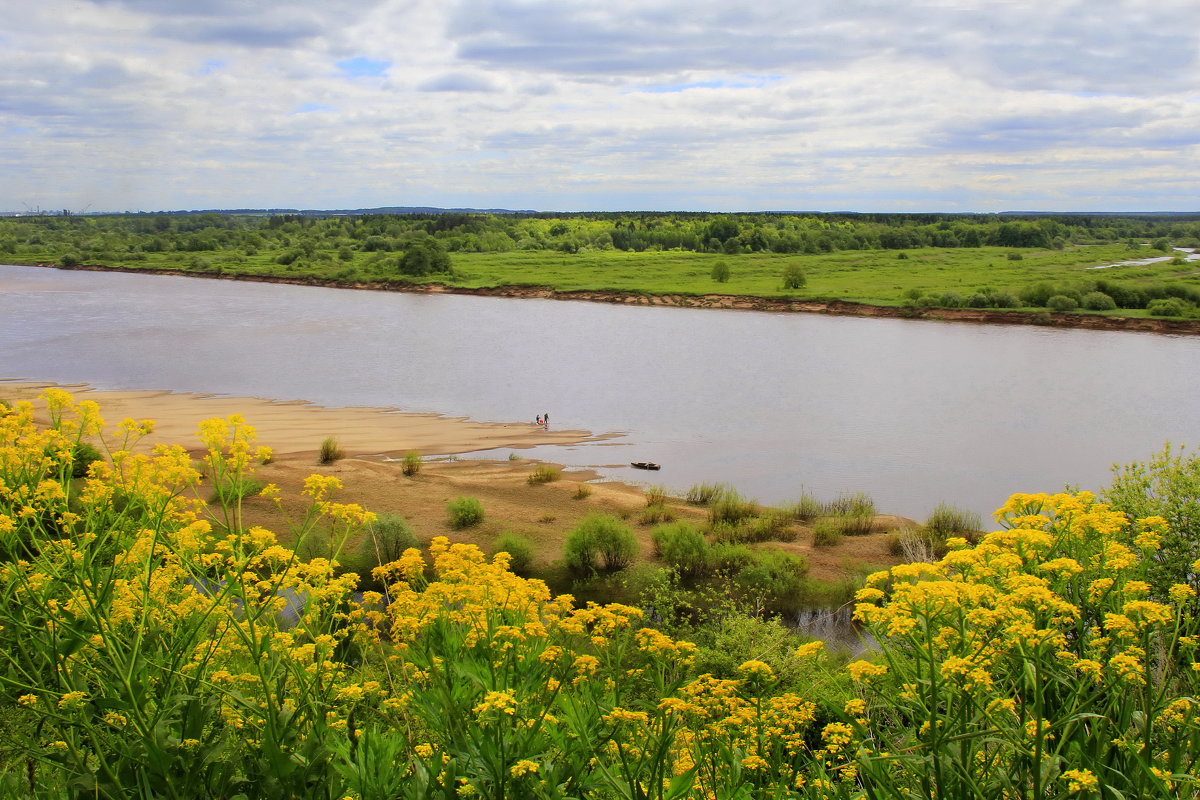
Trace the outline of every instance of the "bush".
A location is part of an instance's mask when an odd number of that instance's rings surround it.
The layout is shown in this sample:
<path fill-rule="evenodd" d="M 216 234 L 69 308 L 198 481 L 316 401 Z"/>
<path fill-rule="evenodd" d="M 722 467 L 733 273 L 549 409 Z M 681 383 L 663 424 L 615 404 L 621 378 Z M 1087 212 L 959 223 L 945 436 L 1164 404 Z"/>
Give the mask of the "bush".
<path fill-rule="evenodd" d="M 776 541 L 795 541 L 796 533 L 792 526 L 792 514 L 788 512 L 772 509 L 751 519 L 741 527 L 741 541 L 751 542 Z"/>
<path fill-rule="evenodd" d="M 584 482 L 577 485 L 575 493 L 573 494 L 573 498 L 577 500 L 582 500 L 592 495 L 593 491 L 592 487 Z"/>
<path fill-rule="evenodd" d="M 1019 252 L 1015 251 L 1011 251 L 1007 253 L 1007 259 L 1011 261 L 1019 261 L 1023 260 L 1023 254 Z"/>
<path fill-rule="evenodd" d="M 783 287 L 786 290 L 792 290 L 804 288 L 806 286 L 807 280 L 804 270 L 798 265 L 788 265 L 783 271 L 782 277 Z"/>
<path fill-rule="evenodd" d="M 849 536 L 865 535 L 872 532 L 874 524 L 874 513 L 851 513 L 837 515 L 831 518 L 842 534 Z"/>
<path fill-rule="evenodd" d="M 87 442 L 78 442 L 73 445 L 71 453 L 71 477 L 76 478 L 86 477 L 91 464 L 104 459 L 98 448 Z"/>
<path fill-rule="evenodd" d="M 730 490 L 723 493 L 710 504 L 710 520 L 714 525 L 722 522 L 736 524 L 749 517 L 754 515 L 756 511 L 756 504 L 752 501 L 748 501 L 743 498 L 736 491 Z"/>
<path fill-rule="evenodd" d="M 711 272 L 711 279 L 719 283 L 724 283 L 729 280 L 731 273 L 729 266 L 722 258 L 714 263 Z"/>
<path fill-rule="evenodd" d="M 372 568 L 397 561 L 407 549 L 419 547 L 419 541 L 411 526 L 403 516 L 392 513 L 380 513 L 366 528 L 359 547 L 360 562 Z"/>
<path fill-rule="evenodd" d="M 656 485 L 645 488 L 645 502 L 646 506 L 661 505 L 665 504 L 668 496 L 665 487 Z"/>
<path fill-rule="evenodd" d="M 319 464 L 324 465 L 328 465 L 345 457 L 345 453 L 338 443 L 337 439 L 333 437 L 328 437 L 322 441 L 319 452 Z"/>
<path fill-rule="evenodd" d="M 1154 316 L 1173 317 L 1181 317 L 1186 315 L 1189 309 L 1189 305 L 1180 298 L 1170 298 L 1150 300 L 1146 307 L 1148 313 Z"/>
<path fill-rule="evenodd" d="M 816 522 L 813 527 L 812 542 L 812 547 L 824 547 L 838 545 L 842 540 L 844 535 L 840 526 L 834 519 L 823 519 Z"/>
<path fill-rule="evenodd" d="M 686 495 L 686 500 L 689 504 L 698 505 L 707 505 L 717 498 L 730 490 L 730 487 L 723 484 L 712 484 L 703 483 L 693 485 L 688 491 Z"/>
<path fill-rule="evenodd" d="M 734 581 L 743 588 L 756 593 L 761 593 L 764 597 L 779 600 L 795 595 L 801 591 L 804 577 L 808 570 L 808 562 L 804 557 L 776 550 L 759 551 L 751 563 L 744 566 L 734 575 Z"/>
<path fill-rule="evenodd" d="M 710 570 L 709 545 L 702 533 L 689 523 L 681 522 L 670 525 L 660 526 L 652 531 L 651 536 L 656 555 L 683 576 L 690 577 L 706 573 Z"/>
<path fill-rule="evenodd" d="M 1070 312 L 1075 310 L 1077 306 L 1076 300 L 1064 294 L 1058 294 L 1051 297 L 1047 300 L 1046 305 L 1050 310 L 1057 312 Z"/>
<path fill-rule="evenodd" d="M 591 514 L 584 518 L 568 535 L 564 548 L 564 557 L 567 567 L 576 573 L 592 573 L 602 568 L 606 571 L 617 571 L 630 565 L 637 554 L 637 542 L 632 530 L 615 517 L 603 514 Z"/>
<path fill-rule="evenodd" d="M 531 485 L 543 484 L 558 480 L 562 474 L 560 469 L 548 464 L 538 464 L 528 476 L 526 481 Z"/>
<path fill-rule="evenodd" d="M 977 539 L 982 527 L 982 522 L 979 514 L 944 503 L 939 503 L 931 513 L 926 522 L 925 527 L 942 539 L 954 536 L 960 536 L 970 539 Z"/>
<path fill-rule="evenodd" d="M 530 573 L 534 559 L 534 549 L 532 544 L 526 537 L 513 533 L 505 533 L 495 541 L 492 553 L 507 552 L 510 557 L 510 570 L 515 574 L 525 576 Z"/>
<path fill-rule="evenodd" d="M 1116 301 L 1110 295 L 1097 291 L 1093 291 L 1084 296 L 1082 303 L 1084 309 L 1095 311 L 1106 311 L 1115 310 L 1117 307 Z"/>
<path fill-rule="evenodd" d="M 422 466 L 422 460 L 420 454 L 414 450 L 410 450 L 403 456 L 401 468 L 404 475 L 411 477 L 419 473 Z"/>
<path fill-rule="evenodd" d="M 712 570 L 727 573 L 734 573 L 754 560 L 754 552 L 744 544 L 721 542 L 709 546 L 709 562 Z"/>
<path fill-rule="evenodd" d="M 473 497 L 459 497 L 449 503 L 447 509 L 451 525 L 454 529 L 459 530 L 478 525 L 484 518 L 484 510 L 480 501 Z"/>

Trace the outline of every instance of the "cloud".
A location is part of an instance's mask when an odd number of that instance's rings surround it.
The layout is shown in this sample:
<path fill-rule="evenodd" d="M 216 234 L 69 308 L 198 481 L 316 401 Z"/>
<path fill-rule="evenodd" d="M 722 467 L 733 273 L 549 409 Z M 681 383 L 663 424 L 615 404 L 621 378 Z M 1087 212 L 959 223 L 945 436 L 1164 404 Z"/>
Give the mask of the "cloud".
<path fill-rule="evenodd" d="M 495 80 L 486 75 L 460 72 L 449 72 L 423 81 L 417 85 L 418 91 L 429 92 L 494 92 L 498 90 L 498 86 Z"/>

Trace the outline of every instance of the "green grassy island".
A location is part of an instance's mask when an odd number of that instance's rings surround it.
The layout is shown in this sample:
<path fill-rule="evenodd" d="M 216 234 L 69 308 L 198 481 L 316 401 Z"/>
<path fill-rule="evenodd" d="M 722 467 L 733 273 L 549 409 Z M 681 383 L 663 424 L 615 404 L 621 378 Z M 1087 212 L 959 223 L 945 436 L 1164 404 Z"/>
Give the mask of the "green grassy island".
<path fill-rule="evenodd" d="M 330 285 L 543 296 L 693 306 L 738 307 L 1073 325 L 1188 330 L 1200 319 L 1200 274 L 1186 249 L 1200 246 L 1200 216 L 824 214 L 587 213 L 573 214 L 446 214 L 241 214 L 201 213 L 15 217 L 0 219 L 0 259 L 11 263 L 153 271 Z"/>

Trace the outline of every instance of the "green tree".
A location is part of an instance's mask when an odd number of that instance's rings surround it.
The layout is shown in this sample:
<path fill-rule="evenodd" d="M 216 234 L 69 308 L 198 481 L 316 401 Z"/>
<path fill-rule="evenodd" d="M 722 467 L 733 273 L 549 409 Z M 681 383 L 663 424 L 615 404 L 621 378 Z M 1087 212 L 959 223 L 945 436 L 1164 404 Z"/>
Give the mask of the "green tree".
<path fill-rule="evenodd" d="M 399 263 L 399 271 L 405 275 L 420 277 L 436 273 L 446 273 L 450 271 L 450 258 L 441 244 L 437 239 L 430 237 L 425 237 L 418 240 L 408 247 Z"/>
<path fill-rule="evenodd" d="M 784 269 L 782 277 L 784 289 L 792 290 L 804 288 L 807 283 L 807 278 L 803 269 L 798 265 L 793 264 L 788 266 Z"/>
<path fill-rule="evenodd" d="M 711 271 L 711 276 L 713 280 L 719 283 L 724 283 L 728 281 L 731 273 L 729 265 L 724 259 L 719 259 L 714 264 Z"/>

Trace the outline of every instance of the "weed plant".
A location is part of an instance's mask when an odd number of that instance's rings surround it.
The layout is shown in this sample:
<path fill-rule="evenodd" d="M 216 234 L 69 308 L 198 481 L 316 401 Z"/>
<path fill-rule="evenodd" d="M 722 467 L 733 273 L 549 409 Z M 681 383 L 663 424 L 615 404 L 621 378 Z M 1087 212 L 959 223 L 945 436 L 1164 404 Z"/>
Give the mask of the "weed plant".
<path fill-rule="evenodd" d="M 562 475 L 561 469 L 548 464 L 538 464 L 528 476 L 526 481 L 531 485 L 535 485 L 547 483 L 559 480 Z"/>
<path fill-rule="evenodd" d="M 414 450 L 410 450 L 404 456 L 402 460 L 401 467 L 402 473 L 406 476 L 411 477 L 417 475 L 420 471 L 422 467 L 422 459 L 420 453 Z"/>
<path fill-rule="evenodd" d="M 564 547 L 564 560 L 569 569 L 578 574 L 593 574 L 599 571 L 614 572 L 628 567 L 637 555 L 637 541 L 631 529 L 616 518 L 608 514 L 589 514 L 568 534 Z"/>
<path fill-rule="evenodd" d="M 812 547 L 828 547 L 840 544 L 844 537 L 844 533 L 841 526 L 835 518 L 819 519 L 812 527 Z"/>
<path fill-rule="evenodd" d="M 572 498 L 579 500 L 583 500 L 589 497 L 593 494 L 593 490 L 591 486 L 585 483 L 578 484 Z"/>
<path fill-rule="evenodd" d="M 754 516 L 757 511 L 757 504 L 753 501 L 747 500 L 735 491 L 731 490 L 722 493 L 711 502 L 709 506 L 710 524 L 717 525 L 721 523 L 738 524 L 749 517 Z"/>
<path fill-rule="evenodd" d="M 939 503 L 931 513 L 925 523 L 925 527 L 943 540 L 954 536 L 961 536 L 966 538 L 970 541 L 977 541 L 982 527 L 982 521 L 979 514 L 945 503 Z"/>
<path fill-rule="evenodd" d="M 727 492 L 731 491 L 731 487 L 725 484 L 715 484 L 701 483 L 695 484 L 689 488 L 685 498 L 687 503 L 694 505 L 706 506 Z"/>
<path fill-rule="evenodd" d="M 318 463 L 322 465 L 329 465 L 345 457 L 345 453 L 335 437 L 327 437 L 322 442 L 319 449 L 318 459 Z"/>
<path fill-rule="evenodd" d="M 821 502 L 814 496 L 806 492 L 802 492 L 799 498 L 791 508 L 793 516 L 799 521 L 803 523 L 809 523 L 821 516 L 825 511 Z"/>

